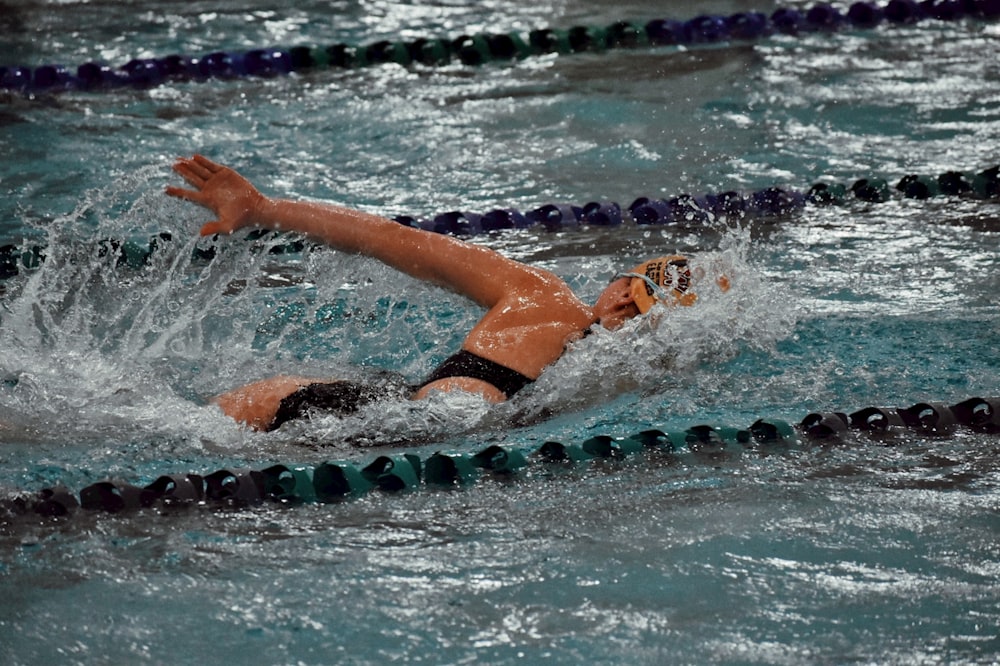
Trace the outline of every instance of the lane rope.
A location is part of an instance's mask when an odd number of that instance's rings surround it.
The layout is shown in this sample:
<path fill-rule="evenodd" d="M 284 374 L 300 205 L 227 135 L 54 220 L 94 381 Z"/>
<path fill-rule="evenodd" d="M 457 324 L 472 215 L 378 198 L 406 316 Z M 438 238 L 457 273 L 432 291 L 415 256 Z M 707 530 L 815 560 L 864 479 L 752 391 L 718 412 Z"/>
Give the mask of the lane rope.
<path fill-rule="evenodd" d="M 507 62 L 549 54 L 563 55 L 628 48 L 685 47 L 762 39 L 777 35 L 795 35 L 844 29 L 869 30 L 884 24 L 914 24 L 925 20 L 954 21 L 961 19 L 993 20 L 1000 17 L 1000 0 L 891 0 L 883 5 L 872 2 L 854 2 L 844 11 L 828 3 L 819 3 L 806 10 L 779 8 L 768 15 L 760 12 L 742 12 L 729 15 L 701 15 L 688 20 L 656 19 L 643 23 L 619 21 L 606 26 L 575 26 L 567 29 L 541 28 L 528 33 L 464 34 L 454 37 L 425 37 L 407 41 L 380 40 L 366 45 L 341 44 L 258 48 L 242 51 L 216 51 L 200 56 L 173 54 L 161 58 L 133 59 L 117 67 L 94 61 L 74 67 L 57 64 L 45 64 L 34 68 L 22 65 L 0 66 L 0 89 L 25 93 L 112 90 L 124 87 L 149 88 L 169 82 L 280 76 L 326 68 L 359 68 L 390 63 L 436 67 L 458 62 L 466 66 L 479 66 L 491 62 Z"/>
<path fill-rule="evenodd" d="M 944 402 L 919 402 L 907 408 L 866 407 L 853 412 L 820 412 L 807 414 L 797 426 L 783 420 L 759 419 L 746 428 L 700 424 L 681 430 L 651 428 L 622 437 L 599 435 L 577 442 L 548 441 L 534 448 L 494 444 L 477 451 L 441 451 L 422 457 L 413 453 L 393 451 L 362 463 L 337 459 L 314 465 L 275 463 L 259 468 L 226 467 L 206 473 L 167 473 L 142 486 L 112 477 L 87 486 L 75 493 L 64 486 L 47 487 L 33 493 L 22 493 L 0 500 L 0 515 L 17 516 L 69 517 L 80 511 L 114 513 L 147 509 L 162 511 L 175 507 L 208 506 L 239 508 L 270 504 L 328 503 L 349 500 L 376 491 L 392 493 L 430 488 L 467 487 L 490 477 L 516 477 L 534 469 L 574 466 L 600 461 L 635 460 L 638 464 L 657 465 L 657 457 L 641 455 L 655 450 L 672 460 L 688 458 L 692 465 L 724 455 L 766 450 L 775 451 L 805 444 L 837 445 L 846 443 L 851 433 L 865 434 L 882 443 L 905 433 L 941 438 L 952 437 L 959 429 L 1000 435 L 1000 397 L 972 397 L 951 405 Z"/>
<path fill-rule="evenodd" d="M 428 217 L 401 215 L 392 218 L 401 224 L 437 233 L 466 237 L 519 229 L 540 228 L 555 232 L 591 227 L 616 227 L 624 224 L 669 226 L 684 229 L 710 228 L 722 224 L 732 224 L 753 219 L 783 219 L 807 206 L 843 205 L 855 201 L 879 204 L 898 198 L 923 199 L 941 196 L 953 196 L 990 200 L 1000 198 L 1000 165 L 975 172 L 951 171 L 934 176 L 912 174 L 902 177 L 893 187 L 886 179 L 878 177 L 860 178 L 851 183 L 819 182 L 804 191 L 778 187 L 771 187 L 748 193 L 735 191 L 698 195 L 682 194 L 668 198 L 639 197 L 626 207 L 614 201 L 600 200 L 581 204 L 549 203 L 525 212 L 512 208 L 496 209 L 481 213 L 464 210 L 449 211 Z M 170 232 L 162 232 L 144 241 L 111 239 L 101 240 L 96 250 L 98 257 L 114 257 L 117 266 L 140 268 L 148 263 L 155 252 L 173 242 Z M 47 257 L 44 245 L 20 245 L 11 243 L 0 246 L 0 281 L 37 269 Z M 247 241 L 256 242 L 270 254 L 294 254 L 312 245 L 300 239 L 278 242 L 285 234 L 254 230 L 244 237 Z M 214 240 L 206 245 L 199 245 L 194 251 L 194 260 L 211 261 L 217 252 Z"/>

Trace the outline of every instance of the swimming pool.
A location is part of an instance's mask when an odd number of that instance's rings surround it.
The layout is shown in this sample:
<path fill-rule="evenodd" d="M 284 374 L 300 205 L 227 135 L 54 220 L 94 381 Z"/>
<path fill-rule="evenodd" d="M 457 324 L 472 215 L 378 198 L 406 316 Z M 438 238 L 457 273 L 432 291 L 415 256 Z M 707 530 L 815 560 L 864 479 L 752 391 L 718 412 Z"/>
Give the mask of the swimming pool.
<path fill-rule="evenodd" d="M 477 311 L 367 261 L 316 248 L 289 248 L 286 238 L 197 240 L 204 213 L 162 195 L 174 156 L 199 151 L 240 168 L 271 194 L 331 199 L 395 217 L 597 201 L 783 188 L 983 170 L 997 163 L 999 25 L 974 17 L 676 47 L 619 49 L 473 66 L 388 65 L 90 91 L 0 91 L 1 245 L 45 247 L 45 262 L 0 280 L 0 554 L 0 657 L 4 663 L 186 662 L 213 657 L 253 663 L 806 663 L 994 663 L 1000 654 L 998 439 L 965 427 L 941 436 L 904 429 L 885 437 L 849 432 L 839 444 L 802 437 L 797 444 L 670 452 L 655 450 L 574 464 L 532 462 L 510 477 L 487 475 L 463 487 L 370 492 L 349 501 L 74 512 L 63 519 L 11 513 L 10 498 L 62 484 L 76 491 L 109 477 L 144 486 L 164 474 L 342 461 L 361 466 L 382 455 L 477 452 L 493 444 L 531 452 L 543 444 L 712 424 L 744 428 L 760 417 L 798 423 L 806 414 L 1000 395 L 997 201 L 962 195 L 845 202 L 730 223 L 591 226 L 553 231 L 537 226 L 476 235 L 471 239 L 555 271 L 592 298 L 622 264 L 677 250 L 726 268 L 735 284 L 649 330 L 590 336 L 523 396 L 497 409 L 457 396 L 259 434 L 244 432 L 204 403 L 210 394 L 273 373 L 346 374 L 370 364 L 419 377 L 455 348 Z M 4 2 L 0 65 L 74 64 L 291 44 L 353 43 L 665 18 L 658 3 L 306 2 L 284 11 L 265 3 L 115 3 L 26 3 Z M 780 5 L 747 1 L 698 3 L 669 18 L 775 10 Z"/>

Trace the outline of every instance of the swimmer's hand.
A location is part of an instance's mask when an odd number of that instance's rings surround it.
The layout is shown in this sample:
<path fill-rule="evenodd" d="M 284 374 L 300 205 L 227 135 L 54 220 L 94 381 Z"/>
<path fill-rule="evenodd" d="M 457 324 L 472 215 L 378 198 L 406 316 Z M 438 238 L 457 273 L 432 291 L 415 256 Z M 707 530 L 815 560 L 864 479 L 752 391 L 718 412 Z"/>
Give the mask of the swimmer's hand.
<path fill-rule="evenodd" d="M 228 234 L 245 227 L 258 225 L 264 220 L 261 214 L 268 200 L 248 181 L 234 170 L 216 163 L 201 155 L 195 155 L 191 158 L 178 158 L 172 169 L 195 189 L 187 189 L 170 186 L 165 189 L 166 194 L 192 202 L 209 209 L 216 215 L 216 219 L 205 224 L 200 231 L 201 235 Z"/>

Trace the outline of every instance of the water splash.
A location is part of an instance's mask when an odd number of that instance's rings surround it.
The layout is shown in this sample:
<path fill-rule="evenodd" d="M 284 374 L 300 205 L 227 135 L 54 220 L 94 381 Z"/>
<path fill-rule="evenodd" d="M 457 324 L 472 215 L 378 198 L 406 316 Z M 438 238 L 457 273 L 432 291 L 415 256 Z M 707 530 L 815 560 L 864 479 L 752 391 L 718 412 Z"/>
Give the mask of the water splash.
<path fill-rule="evenodd" d="M 767 352 L 792 333 L 799 315 L 789 289 L 771 281 L 752 259 L 753 246 L 748 229 L 735 229 L 722 236 L 718 249 L 699 253 L 691 257 L 692 270 L 705 273 L 702 281 L 694 286 L 700 297 L 695 307 L 668 308 L 656 305 L 648 316 L 636 318 L 617 331 L 612 332 L 596 327 L 537 382 L 532 394 L 533 404 L 517 404 L 521 416 L 530 420 L 551 413 L 603 404 L 626 392 L 644 396 L 655 395 L 670 405 L 689 393 L 690 385 L 704 377 L 714 377 L 720 366 L 747 350 Z M 725 292 L 714 282 L 718 275 L 727 275 L 733 286 Z"/>
<path fill-rule="evenodd" d="M 39 267 L 8 280 L 0 308 L 0 344 L 5 351 L 0 360 L 0 421 L 14 440 L 34 433 L 53 442 L 166 437 L 188 441 L 199 450 L 206 442 L 227 452 L 245 450 L 248 437 L 206 402 L 209 396 L 253 379 L 290 372 L 324 378 L 363 376 L 363 366 L 392 367 L 416 378 L 461 342 L 456 332 L 470 329 L 478 314 L 457 297 L 436 292 L 371 260 L 309 246 L 300 253 L 283 253 L 288 237 L 224 238 L 211 248 L 194 233 L 205 214 L 160 193 L 163 168 L 157 165 L 122 177 L 108 187 L 84 194 L 76 210 L 45 225 L 45 259 Z M 357 429 L 334 439 L 352 439 L 379 419 L 373 414 L 343 424 Z M 155 239 L 155 250 L 143 260 L 134 261 L 134 248 Z M 330 430 L 320 423 L 309 436 L 314 440 Z M 453 420 L 429 415 L 428 423 Z"/>
<path fill-rule="evenodd" d="M 182 219 L 177 208 L 147 185 L 158 172 L 153 167 L 121 177 L 114 185 L 85 194 L 75 210 L 46 224 L 45 260 L 39 267 L 8 282 L 0 323 L 0 344 L 6 352 L 0 360 L 0 375 L 5 383 L 0 395 L 0 407 L 7 422 L 41 425 L 55 437 L 71 437 L 82 432 L 101 432 L 114 425 L 156 422 L 156 415 L 175 393 L 169 389 L 177 377 L 176 360 L 195 358 L 192 343 L 203 337 L 196 324 L 198 310 L 211 304 L 185 298 L 206 277 L 191 261 L 195 241 L 171 241 L 176 235 L 158 235 Z M 160 244 L 147 263 L 130 261 L 128 247 L 155 235 Z M 164 422 L 155 430 L 166 430 Z"/>

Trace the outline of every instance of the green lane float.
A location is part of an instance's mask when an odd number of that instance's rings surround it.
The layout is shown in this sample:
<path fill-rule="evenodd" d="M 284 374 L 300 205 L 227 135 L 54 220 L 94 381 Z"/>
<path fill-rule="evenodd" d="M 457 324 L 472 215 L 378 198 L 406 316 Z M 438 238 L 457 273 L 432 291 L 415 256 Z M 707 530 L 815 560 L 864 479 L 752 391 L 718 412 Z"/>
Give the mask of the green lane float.
<path fill-rule="evenodd" d="M 472 456 L 471 463 L 477 468 L 497 474 L 514 474 L 528 463 L 523 452 L 516 448 L 497 445 L 492 445 Z"/>
<path fill-rule="evenodd" d="M 356 466 L 348 462 L 326 462 L 316 467 L 313 472 L 314 493 L 318 502 L 328 502 L 362 495 L 374 488 L 374 483 L 367 478 Z"/>
<path fill-rule="evenodd" d="M 424 464 L 424 471 L 425 481 L 428 485 L 445 486 L 464 486 L 475 482 L 479 475 L 480 471 L 473 463 L 470 455 L 459 452 L 438 452 L 428 457 Z"/>
<path fill-rule="evenodd" d="M 303 502 L 310 503 L 318 501 L 312 474 L 308 468 L 300 465 L 291 467 L 281 464 L 277 464 L 262 470 L 264 491 L 264 496 L 274 501 L 288 503 L 298 503 Z"/>
<path fill-rule="evenodd" d="M 584 441 L 580 447 L 583 451 L 595 458 L 623 458 L 639 452 L 644 448 L 642 442 L 631 438 L 616 438 L 605 435 L 597 435 Z"/>
<path fill-rule="evenodd" d="M 387 456 L 380 456 L 361 470 L 362 475 L 374 486 L 383 490 L 394 491 L 408 490 L 416 488 L 420 484 L 423 468 L 422 461 L 417 455 L 407 453 L 399 455 Z"/>
<path fill-rule="evenodd" d="M 546 462 L 563 462 L 574 463 L 589 460 L 595 457 L 594 454 L 584 450 L 581 445 L 573 444 L 565 444 L 561 442 L 553 441 L 548 441 L 543 443 L 537 451 L 538 458 Z"/>

